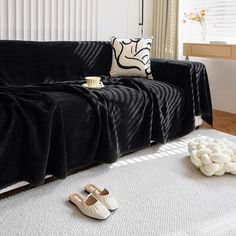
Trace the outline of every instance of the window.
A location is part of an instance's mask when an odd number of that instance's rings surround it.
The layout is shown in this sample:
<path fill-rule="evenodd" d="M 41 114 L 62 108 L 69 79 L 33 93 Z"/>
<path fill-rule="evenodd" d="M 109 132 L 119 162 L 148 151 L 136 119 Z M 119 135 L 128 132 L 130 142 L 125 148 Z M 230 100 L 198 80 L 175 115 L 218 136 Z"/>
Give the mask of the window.
<path fill-rule="evenodd" d="M 188 12 L 194 10 L 207 9 L 206 24 L 206 37 L 207 41 L 217 41 L 236 42 L 236 0 L 182 0 L 182 12 Z M 183 26 L 183 41 L 198 41 L 201 37 L 201 27 L 199 23 L 192 23 L 190 22 Z"/>

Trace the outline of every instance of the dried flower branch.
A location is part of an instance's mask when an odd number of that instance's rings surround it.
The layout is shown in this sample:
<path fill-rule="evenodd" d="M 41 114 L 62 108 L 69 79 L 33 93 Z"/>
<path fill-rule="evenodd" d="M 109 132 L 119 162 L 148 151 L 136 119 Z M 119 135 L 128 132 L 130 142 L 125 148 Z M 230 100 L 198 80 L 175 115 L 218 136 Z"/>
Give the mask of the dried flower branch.
<path fill-rule="evenodd" d="M 206 22 L 207 11 L 204 9 L 200 9 L 202 10 L 196 10 L 185 13 L 184 12 L 184 16 L 183 23 L 185 24 L 189 22 L 193 23 L 194 22 L 199 23 L 202 29 L 202 37 L 204 41 L 206 37 L 206 25 L 205 20 Z"/>

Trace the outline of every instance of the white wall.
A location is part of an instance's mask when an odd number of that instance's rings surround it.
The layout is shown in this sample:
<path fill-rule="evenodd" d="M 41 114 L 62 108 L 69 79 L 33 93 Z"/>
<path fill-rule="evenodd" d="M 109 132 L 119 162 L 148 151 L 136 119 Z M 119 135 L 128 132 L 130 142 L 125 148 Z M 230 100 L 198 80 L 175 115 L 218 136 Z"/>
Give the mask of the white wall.
<path fill-rule="evenodd" d="M 192 61 L 198 61 L 204 63 L 206 66 L 208 74 L 212 98 L 213 109 L 229 112 L 236 114 L 236 61 L 213 59 L 199 58 L 193 57 L 189 59 Z M 183 11 L 182 0 L 180 0 L 179 24 L 179 58 L 183 60 L 183 34 L 182 29 Z"/>
<path fill-rule="evenodd" d="M 108 41 L 112 35 L 125 38 L 133 37 L 137 37 L 141 36 L 141 30 L 139 26 L 140 18 L 140 0 L 98 0 L 98 39 Z M 143 33 L 144 37 L 148 37 L 152 35 L 152 20 L 153 0 L 144 0 L 144 22 Z"/>
<path fill-rule="evenodd" d="M 137 37 L 141 36 L 141 28 L 139 24 L 141 20 L 141 6 L 142 0 L 56 0 L 26 0 L 0 0 L 0 39 L 40 40 L 56 40 L 109 40 L 112 35 L 125 38 L 130 37 Z M 152 0 L 144 0 L 145 8 L 144 14 L 145 30 L 145 34 L 149 36 L 151 31 L 152 13 Z"/>
<path fill-rule="evenodd" d="M 105 41 L 109 40 L 112 35 L 125 38 L 130 37 L 137 37 L 141 36 L 141 28 L 139 25 L 141 18 L 140 10 L 141 4 L 141 0 L 56 0 L 39 0 L 0 0 L 0 39 L 43 40 L 105 40 Z M 148 2 L 153 0 L 147 0 Z"/>
<path fill-rule="evenodd" d="M 123 37 L 124 38 L 131 37 L 135 37 L 139 36 L 139 0 L 99 0 L 98 7 L 98 40 L 102 40 L 106 41 L 110 40 L 111 36 Z"/>
<path fill-rule="evenodd" d="M 192 60 L 196 60 L 201 62 L 205 64 L 208 72 L 209 80 L 211 91 L 213 106 L 213 108 L 219 110 L 229 112 L 236 114 L 236 61 L 211 59 L 195 58 L 190 59 Z"/>

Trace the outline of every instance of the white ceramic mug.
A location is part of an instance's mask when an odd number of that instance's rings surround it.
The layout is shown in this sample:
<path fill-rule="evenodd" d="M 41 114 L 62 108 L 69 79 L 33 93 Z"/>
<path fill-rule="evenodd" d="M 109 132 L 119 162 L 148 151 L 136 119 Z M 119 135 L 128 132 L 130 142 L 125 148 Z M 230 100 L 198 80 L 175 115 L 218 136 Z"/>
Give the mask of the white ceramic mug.
<path fill-rule="evenodd" d="M 101 79 L 101 77 L 93 76 L 88 76 L 90 77 L 85 77 L 86 81 L 88 87 L 94 88 L 102 86 L 104 84 L 100 81 Z"/>

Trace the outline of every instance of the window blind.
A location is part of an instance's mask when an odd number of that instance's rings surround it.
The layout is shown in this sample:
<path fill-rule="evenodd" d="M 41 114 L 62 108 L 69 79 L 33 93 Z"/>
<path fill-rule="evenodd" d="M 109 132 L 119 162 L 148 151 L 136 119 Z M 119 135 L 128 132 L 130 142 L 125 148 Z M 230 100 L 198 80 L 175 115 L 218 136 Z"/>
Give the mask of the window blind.
<path fill-rule="evenodd" d="M 236 42 L 236 0 L 183 0 L 183 11 L 186 12 L 203 9 L 207 9 L 206 23 L 207 41 L 219 41 Z M 185 24 L 183 32 L 184 41 L 193 40 L 199 39 L 200 24 L 196 23 L 190 23 Z"/>

